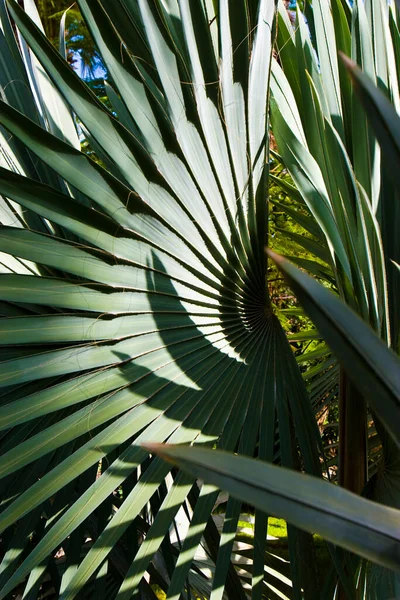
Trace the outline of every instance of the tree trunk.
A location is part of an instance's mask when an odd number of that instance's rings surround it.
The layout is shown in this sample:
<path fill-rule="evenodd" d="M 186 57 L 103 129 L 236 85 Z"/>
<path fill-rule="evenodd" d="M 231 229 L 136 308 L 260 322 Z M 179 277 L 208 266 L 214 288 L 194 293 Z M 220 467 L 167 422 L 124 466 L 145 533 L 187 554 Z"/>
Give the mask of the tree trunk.
<path fill-rule="evenodd" d="M 363 489 L 367 479 L 367 437 L 366 433 L 367 423 L 367 413 L 365 401 L 361 395 L 351 382 L 341 367 L 340 376 L 339 413 L 339 485 L 350 491 L 360 495 Z"/>
<path fill-rule="evenodd" d="M 339 485 L 360 496 L 367 480 L 367 412 L 365 400 L 349 379 L 342 366 L 340 372 L 339 411 Z M 340 586 L 339 595 L 339 600 L 355 600 L 347 597 L 342 586 Z M 347 573 L 354 580 L 353 573 Z"/>

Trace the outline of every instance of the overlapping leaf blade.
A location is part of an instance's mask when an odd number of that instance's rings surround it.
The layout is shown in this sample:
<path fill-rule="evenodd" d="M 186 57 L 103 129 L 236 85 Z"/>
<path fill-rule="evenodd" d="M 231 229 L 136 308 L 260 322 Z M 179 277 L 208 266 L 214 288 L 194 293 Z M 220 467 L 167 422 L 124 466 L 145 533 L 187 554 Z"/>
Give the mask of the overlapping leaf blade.
<path fill-rule="evenodd" d="M 223 452 L 215 452 L 202 448 L 181 448 L 177 446 L 148 444 L 147 448 L 168 460 L 174 462 L 187 471 L 227 490 L 235 497 L 248 502 L 263 510 L 268 509 L 274 514 L 281 515 L 307 530 L 313 530 L 340 545 L 369 559 L 396 570 L 400 568 L 398 553 L 399 535 L 397 526 L 398 510 L 380 505 L 358 497 L 341 488 L 305 475 L 291 473 L 276 466 Z M 296 478 L 297 486 L 292 485 Z"/>

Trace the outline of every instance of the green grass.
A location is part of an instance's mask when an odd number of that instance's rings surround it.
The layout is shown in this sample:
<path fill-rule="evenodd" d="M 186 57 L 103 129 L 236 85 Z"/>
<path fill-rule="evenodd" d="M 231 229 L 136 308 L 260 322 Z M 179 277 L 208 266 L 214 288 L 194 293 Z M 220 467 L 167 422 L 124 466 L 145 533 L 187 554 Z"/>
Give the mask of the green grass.
<path fill-rule="evenodd" d="M 286 522 L 282 519 L 277 518 L 273 517 L 269 517 L 268 522 L 268 535 L 279 538 L 287 538 L 287 527 Z M 244 520 L 238 520 L 238 527 L 250 529 L 254 529 L 254 523 L 248 522 Z"/>
<path fill-rule="evenodd" d="M 268 534 L 275 537 L 280 538 L 287 538 L 287 528 L 286 521 L 271 516 L 268 520 Z"/>

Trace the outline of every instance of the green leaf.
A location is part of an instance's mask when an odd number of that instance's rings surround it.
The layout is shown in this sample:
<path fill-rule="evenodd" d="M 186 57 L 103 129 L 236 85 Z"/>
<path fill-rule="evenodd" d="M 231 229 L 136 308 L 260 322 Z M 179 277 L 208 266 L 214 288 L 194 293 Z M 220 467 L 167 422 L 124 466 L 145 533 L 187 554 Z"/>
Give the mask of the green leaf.
<path fill-rule="evenodd" d="M 400 360 L 353 311 L 331 292 L 273 252 L 268 251 L 269 255 L 282 270 L 306 311 L 346 369 L 350 379 L 368 401 L 396 442 L 400 447 Z"/>
<path fill-rule="evenodd" d="M 237 498 L 271 514 L 279 516 L 305 530 L 317 533 L 334 543 L 388 568 L 400 570 L 400 562 L 397 549 L 400 541 L 397 525 L 400 511 L 361 498 L 339 487 L 312 477 L 256 460 L 219 451 L 195 447 L 151 444 L 146 443 L 146 449 L 177 465 L 184 470 L 228 492 Z"/>
<path fill-rule="evenodd" d="M 317 1 L 313 11 L 316 35 L 317 49 L 321 72 L 322 79 L 333 124 L 339 134 L 343 137 L 344 133 L 343 127 L 339 72 L 337 58 L 337 53 L 335 36 L 334 31 L 334 25 L 331 8 L 327 2 Z"/>
<path fill-rule="evenodd" d="M 394 107 L 383 93 L 376 86 L 366 74 L 361 71 L 353 61 L 342 55 L 342 60 L 346 66 L 362 104 L 367 114 L 370 123 L 381 146 L 390 175 L 398 186 L 400 180 L 398 166 L 400 163 L 400 119 Z"/>
<path fill-rule="evenodd" d="M 298 31 L 294 32 L 280 2 L 281 66 L 273 59 L 271 82 L 269 69 L 275 32 L 275 3 L 268 0 L 112 0 L 79 0 L 79 6 L 113 84 L 106 89 L 114 112 L 110 112 L 77 76 L 29 18 L 38 23 L 33 0 L 24 5 L 8 0 L 13 24 L 0 0 L 1 167 L 0 174 L 0 308 L 3 318 L 0 330 L 1 524 L 4 549 L 0 596 L 22 594 L 34 600 L 49 583 L 63 599 L 82 595 L 102 598 L 155 597 L 146 581 L 157 582 L 169 596 L 244 598 L 249 580 L 255 597 L 327 598 L 336 583 L 335 575 L 319 590 L 310 537 L 291 526 L 284 554 L 291 564 L 270 556 L 274 546 L 266 538 L 267 516 L 257 509 L 254 537 L 236 573 L 235 528 L 242 509 L 240 500 L 229 500 L 220 538 L 216 530 L 211 545 L 209 530 L 216 491 L 213 486 L 189 489 L 194 478 L 176 472 L 137 446 L 142 443 L 208 444 L 321 476 L 325 457 L 315 412 L 333 408 L 337 393 L 337 364 L 325 344 L 314 343 L 296 358 L 273 311 L 265 284 L 268 273 L 263 249 L 267 238 L 268 111 L 269 85 L 272 93 L 271 121 L 280 150 L 281 182 L 290 214 L 316 238 L 303 244 L 333 265 L 332 269 L 302 256 L 297 262 L 340 291 L 382 332 L 387 323 L 384 260 L 400 263 L 380 239 L 380 221 L 363 189 L 356 184 L 351 163 L 353 154 L 342 134 L 340 119 L 353 118 L 336 64 L 336 47 L 348 48 L 348 26 L 339 37 L 333 28 L 350 22 L 350 6 L 341 0 L 336 18 L 322 1 L 305 6 L 314 41 L 299 10 Z M 384 51 L 386 41 L 377 39 L 368 47 L 368 5 L 359 31 L 364 62 Z M 80 131 L 105 169 L 79 151 L 71 111 L 83 125 Z M 386 57 L 377 57 L 382 75 L 386 71 L 393 101 L 396 88 L 395 67 L 390 48 Z M 179 530 L 179 543 L 172 545 L 169 533 L 174 520 L 187 509 L 188 533 Z M 324 332 L 319 328 L 297 332 L 290 340 L 320 339 Z M 196 548 L 205 541 L 213 559 L 199 564 Z M 388 532 L 374 531 L 375 552 Z M 343 579 L 341 559 L 333 550 L 333 559 Z M 317 24 L 319 59 L 313 51 Z M 318 144 L 313 137 L 316 116 L 318 120 Z M 389 36 L 387 25 L 375 30 Z M 66 561 L 57 558 L 62 547 Z"/>

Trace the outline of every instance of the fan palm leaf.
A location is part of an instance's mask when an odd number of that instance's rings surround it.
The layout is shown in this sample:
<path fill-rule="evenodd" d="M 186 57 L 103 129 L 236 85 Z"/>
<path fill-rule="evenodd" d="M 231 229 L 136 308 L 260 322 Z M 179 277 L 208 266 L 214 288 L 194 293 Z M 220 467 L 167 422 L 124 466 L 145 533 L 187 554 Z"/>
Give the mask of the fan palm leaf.
<path fill-rule="evenodd" d="M 195 478 L 173 472 L 160 458 L 149 458 L 143 442 L 205 443 L 272 461 L 276 453 L 276 427 L 279 432 L 278 458 L 285 466 L 299 468 L 298 448 L 306 471 L 320 475 L 320 440 L 309 399 L 287 339 L 271 308 L 265 285 L 266 196 L 269 63 L 274 37 L 275 8 L 273 2 L 219 2 L 217 13 L 213 2 L 167 1 L 113 2 L 111 6 L 98 0 L 80 0 L 79 5 L 112 79 L 108 97 L 116 112 L 109 112 L 69 67 L 15 1 L 6 3 L 22 37 L 18 47 L 2 1 L 3 44 L 8 50 L 4 60 L 29 83 L 26 65 L 40 75 L 37 86 L 48 86 L 45 94 L 18 93 L 10 77 L 0 108 L 7 158 L 18 152 L 22 168 L 1 168 L 0 189 L 8 215 L 20 214 L 18 222 L 4 220 L 1 231 L 0 250 L 8 260 L 0 281 L 0 297 L 7 319 L 2 321 L 0 383 L 2 387 L 1 441 L 2 510 L 0 524 L 4 532 L 5 555 L 0 568 L 1 598 L 7 597 L 17 585 L 25 584 L 25 597 L 36 597 L 47 571 L 62 600 L 81 594 L 105 594 L 104 579 L 116 599 L 152 593 L 144 577 L 148 572 L 171 598 L 178 598 L 184 588 L 202 590 L 202 575 L 191 566 L 203 535 L 212 549 L 210 514 L 218 494 L 214 487 L 203 486 L 195 502 L 189 529 L 179 549 L 171 545 L 169 531 L 180 506 L 185 506 Z M 230 560 L 241 505 L 232 499 L 229 503 L 221 541 L 211 598 L 221 598 L 226 581 L 230 597 L 244 597 Z M 301 553 L 303 561 L 292 561 L 291 575 L 297 598 L 302 587 L 310 598 L 318 594 L 309 547 L 312 538 L 290 528 L 289 545 L 291 558 Z M 254 599 L 263 594 L 266 517 L 257 511 L 252 583 Z M 94 144 L 104 168 L 79 151 L 75 115 Z M 49 91 L 63 113 L 45 109 Z M 57 572 L 56 551 L 65 557 L 65 568 Z"/>

